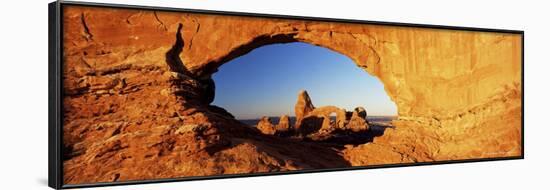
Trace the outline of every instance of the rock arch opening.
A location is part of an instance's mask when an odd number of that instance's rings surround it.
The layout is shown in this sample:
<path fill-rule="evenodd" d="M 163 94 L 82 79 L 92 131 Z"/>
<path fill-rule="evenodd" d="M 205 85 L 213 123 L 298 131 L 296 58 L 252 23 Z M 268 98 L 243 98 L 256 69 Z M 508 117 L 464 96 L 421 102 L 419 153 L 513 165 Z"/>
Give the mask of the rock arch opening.
<path fill-rule="evenodd" d="M 397 114 L 396 106 L 385 92 L 383 84 L 376 78 L 372 76 L 359 67 L 348 57 L 329 49 L 302 42 L 262 45 L 252 50 L 248 53 L 220 65 L 212 76 L 216 86 L 214 100 L 212 104 L 226 109 L 239 120 L 249 125 L 258 127 L 263 133 L 270 134 L 289 135 L 289 130 L 304 136 L 309 136 L 313 139 L 324 140 L 337 129 L 355 134 L 361 134 L 366 139 L 365 135 L 372 136 L 372 132 L 366 133 L 369 127 L 368 118 L 374 116 L 379 119 L 371 125 L 371 130 L 384 130 Z M 311 109 L 298 107 L 303 98 L 310 99 Z M 300 98 L 305 91 L 307 97 Z M 367 118 L 366 110 L 370 111 Z M 384 123 L 387 125 L 380 125 L 376 123 Z M 314 107 L 312 102 L 319 106 Z"/>

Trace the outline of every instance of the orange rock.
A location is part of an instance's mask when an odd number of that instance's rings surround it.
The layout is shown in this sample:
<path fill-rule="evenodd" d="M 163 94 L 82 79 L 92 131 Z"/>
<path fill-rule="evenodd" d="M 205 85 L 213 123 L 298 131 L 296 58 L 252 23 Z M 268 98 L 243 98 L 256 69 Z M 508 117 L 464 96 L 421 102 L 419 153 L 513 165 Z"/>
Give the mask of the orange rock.
<path fill-rule="evenodd" d="M 320 130 L 330 131 L 331 130 L 334 128 L 332 125 L 330 117 L 327 116 L 323 116 L 323 119 L 322 124 Z"/>
<path fill-rule="evenodd" d="M 256 127 L 257 127 L 257 129 L 261 131 L 261 132 L 265 134 L 272 135 L 276 133 L 275 127 L 272 123 L 270 118 L 265 116 L 261 118 Z"/>
<path fill-rule="evenodd" d="M 290 124 L 289 117 L 286 115 L 282 115 L 279 120 L 279 122 L 277 126 L 276 127 L 276 131 L 279 132 L 286 132 L 290 130 Z"/>
<path fill-rule="evenodd" d="M 313 111 L 315 108 L 307 92 L 308 91 L 303 90 L 299 92 L 297 101 L 295 105 L 295 115 L 296 119 L 295 128 L 299 131 L 301 127 L 301 123 L 305 116 L 309 114 L 309 112 Z"/>
<path fill-rule="evenodd" d="M 364 109 L 360 109 L 356 108 L 352 114 L 352 115 L 346 126 L 346 129 L 348 129 L 354 132 L 358 132 L 365 131 L 369 129 L 369 123 L 368 125 L 366 118 L 365 120 L 366 114 L 366 112 L 364 112 Z"/>
<path fill-rule="evenodd" d="M 334 125 L 338 128 L 343 129 L 345 124 L 346 118 L 346 113 L 345 109 L 342 109 L 335 106 L 325 106 L 317 108 L 316 108 L 307 114 L 308 118 L 310 116 L 317 116 L 330 118 L 330 117 L 333 113 L 336 114 L 336 125 Z"/>

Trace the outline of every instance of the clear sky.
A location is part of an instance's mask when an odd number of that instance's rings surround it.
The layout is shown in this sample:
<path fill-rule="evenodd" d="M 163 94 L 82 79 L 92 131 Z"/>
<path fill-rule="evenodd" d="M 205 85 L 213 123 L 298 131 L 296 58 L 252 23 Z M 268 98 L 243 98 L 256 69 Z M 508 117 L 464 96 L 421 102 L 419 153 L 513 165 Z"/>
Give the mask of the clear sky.
<path fill-rule="evenodd" d="M 341 54 L 325 48 L 304 43 L 296 42 L 294 43 L 266 45 L 256 49 L 249 53 L 224 64 L 219 69 L 213 76 L 216 86 L 216 94 L 213 104 L 224 108 L 234 115 L 238 119 L 254 119 L 264 116 L 279 116 L 283 114 L 294 116 L 294 106 L 296 102 L 298 93 L 302 89 L 308 91 L 313 103 L 317 107 L 328 105 L 332 105 L 351 110 L 358 106 L 363 106 L 371 116 L 377 115 L 392 116 L 397 115 L 396 107 L 384 90 L 383 85 L 380 81 L 355 65 L 351 59 Z"/>

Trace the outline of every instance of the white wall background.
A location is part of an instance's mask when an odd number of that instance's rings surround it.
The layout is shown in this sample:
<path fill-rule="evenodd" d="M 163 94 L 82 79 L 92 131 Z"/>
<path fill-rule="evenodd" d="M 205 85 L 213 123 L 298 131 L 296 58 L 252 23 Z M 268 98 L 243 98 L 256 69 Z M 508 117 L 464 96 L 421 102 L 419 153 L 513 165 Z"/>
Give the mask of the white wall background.
<path fill-rule="evenodd" d="M 492 1 L 465 0 L 450 2 L 435 0 L 381 0 L 369 2 L 364 0 L 333 0 L 329 1 L 279 0 L 171 0 L 100 0 L 103 2 L 218 10 L 354 19 L 462 26 L 525 30 L 525 137 L 526 160 L 521 160 L 427 166 L 291 175 L 213 180 L 101 188 L 96 189 L 237 189 L 245 190 L 292 189 L 508 189 L 549 189 L 548 180 L 550 166 L 549 145 L 550 126 L 548 122 L 548 116 L 550 80 L 549 75 L 550 36 L 549 4 L 544 1 L 508 1 L 504 0 Z M 48 0 L 14 0 L 3 2 L 0 14 L 0 156 L 0 189 L 47 189 L 47 6 Z"/>

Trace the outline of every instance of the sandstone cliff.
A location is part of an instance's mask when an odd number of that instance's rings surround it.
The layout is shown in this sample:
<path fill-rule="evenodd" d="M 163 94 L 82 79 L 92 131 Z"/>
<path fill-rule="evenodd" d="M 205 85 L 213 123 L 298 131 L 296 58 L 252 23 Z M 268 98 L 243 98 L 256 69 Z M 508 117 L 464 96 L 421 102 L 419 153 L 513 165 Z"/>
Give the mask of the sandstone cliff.
<path fill-rule="evenodd" d="M 353 166 L 375 164 L 515 156 L 521 154 L 521 39 L 519 35 L 388 26 L 229 16 L 82 7 L 64 8 L 63 30 L 64 136 L 65 157 L 64 166 L 65 182 L 68 184 L 226 174 Z M 209 105 L 213 100 L 215 85 L 210 76 L 223 64 L 264 44 L 304 42 L 328 48 L 348 56 L 365 71 L 381 80 L 387 93 L 397 106 L 399 116 L 394 128 L 386 130 L 383 136 L 375 138 L 373 142 L 360 145 L 348 145 L 343 148 L 326 146 L 313 142 L 295 142 L 260 133 L 235 120 L 232 115 L 222 108 Z M 303 111 L 310 112 L 308 104 Z"/>

